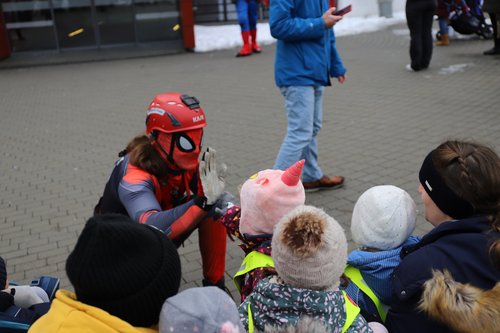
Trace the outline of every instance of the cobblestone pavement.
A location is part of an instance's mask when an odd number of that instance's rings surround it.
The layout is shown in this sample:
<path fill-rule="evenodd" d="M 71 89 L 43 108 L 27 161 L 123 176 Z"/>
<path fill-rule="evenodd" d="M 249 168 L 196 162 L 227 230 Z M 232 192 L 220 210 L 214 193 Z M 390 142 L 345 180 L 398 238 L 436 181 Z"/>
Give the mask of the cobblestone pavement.
<path fill-rule="evenodd" d="M 227 187 L 232 193 L 249 175 L 272 166 L 286 128 L 283 100 L 274 84 L 273 74 L 274 46 L 266 46 L 262 54 L 246 58 L 235 58 L 236 49 L 202 54 L 184 54 L 136 59 L 0 70 L 0 254 L 6 259 L 11 279 L 27 283 L 35 275 L 46 274 L 61 277 L 63 288 L 71 288 L 65 274 L 65 260 L 101 193 L 117 155 L 130 138 L 143 130 L 146 107 L 155 94 L 168 91 L 180 91 L 198 96 L 206 112 L 209 124 L 205 133 L 205 144 L 215 147 L 221 160 L 228 164 Z M 349 237 L 349 225 L 353 205 L 363 190 L 378 184 L 394 184 L 408 191 L 422 209 L 417 189 L 417 172 L 426 153 L 447 138 L 475 139 L 492 145 L 500 151 L 500 57 L 485 57 L 481 53 L 493 43 L 477 39 L 452 41 L 449 47 L 435 48 L 430 70 L 421 73 L 407 72 L 409 38 L 405 25 L 397 25 L 378 32 L 338 38 L 338 47 L 349 70 L 347 83 L 327 89 L 324 105 L 324 125 L 319 137 L 320 163 L 327 174 L 341 174 L 347 178 L 343 189 L 308 194 L 306 202 L 323 208 L 341 222 Z M 180 250 L 183 266 L 183 288 L 200 285 L 202 276 L 196 234 Z M 242 261 L 242 252 L 235 243 L 227 242 L 227 284 L 236 295 L 230 278 Z M 416 233 L 421 234 L 429 230 L 420 212 Z"/>

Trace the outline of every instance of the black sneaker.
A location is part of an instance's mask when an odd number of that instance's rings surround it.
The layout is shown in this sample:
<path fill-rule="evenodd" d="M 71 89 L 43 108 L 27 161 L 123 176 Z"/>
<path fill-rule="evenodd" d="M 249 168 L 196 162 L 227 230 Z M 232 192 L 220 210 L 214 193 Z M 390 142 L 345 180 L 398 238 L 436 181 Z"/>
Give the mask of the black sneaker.
<path fill-rule="evenodd" d="M 500 48 L 497 48 L 495 47 L 491 49 L 483 52 L 484 55 L 499 55 L 500 53 Z"/>

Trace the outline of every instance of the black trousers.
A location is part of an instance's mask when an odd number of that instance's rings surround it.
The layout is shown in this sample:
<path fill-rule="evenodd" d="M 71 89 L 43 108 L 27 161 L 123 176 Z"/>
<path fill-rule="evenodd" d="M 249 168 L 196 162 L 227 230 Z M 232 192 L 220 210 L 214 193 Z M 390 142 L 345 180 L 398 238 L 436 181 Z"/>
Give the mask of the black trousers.
<path fill-rule="evenodd" d="M 500 21 L 500 13 L 490 13 L 489 11 L 488 15 L 489 14 L 491 21 L 494 33 L 494 48 L 498 50 L 500 50 L 500 33 L 499 29 Z"/>
<path fill-rule="evenodd" d="M 407 24 L 410 31 L 410 36 L 411 40 L 410 45 L 410 51 L 411 65 L 412 69 L 416 71 L 428 68 L 431 60 L 433 47 L 432 27 L 433 21 L 433 15 L 435 14 L 437 5 L 435 0 L 407 0 L 406 5 L 406 14 Z"/>

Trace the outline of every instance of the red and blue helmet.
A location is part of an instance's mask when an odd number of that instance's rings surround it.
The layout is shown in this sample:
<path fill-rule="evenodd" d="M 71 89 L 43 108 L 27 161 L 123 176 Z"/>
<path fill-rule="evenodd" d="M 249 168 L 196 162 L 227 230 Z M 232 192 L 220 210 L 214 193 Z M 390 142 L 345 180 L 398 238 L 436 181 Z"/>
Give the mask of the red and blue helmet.
<path fill-rule="evenodd" d="M 184 132 L 205 127 L 207 124 L 205 114 L 197 98 L 192 96 L 187 95 L 176 92 L 170 92 L 157 95 L 150 104 L 146 113 L 146 134 L 150 134 L 154 131 L 158 131 L 166 133 Z"/>

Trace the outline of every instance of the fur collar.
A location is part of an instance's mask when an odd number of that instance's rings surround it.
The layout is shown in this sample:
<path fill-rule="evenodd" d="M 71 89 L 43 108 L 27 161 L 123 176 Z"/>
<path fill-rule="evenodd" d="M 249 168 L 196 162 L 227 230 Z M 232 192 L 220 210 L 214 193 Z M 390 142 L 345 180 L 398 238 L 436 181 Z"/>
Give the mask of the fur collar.
<path fill-rule="evenodd" d="M 424 287 L 424 291 L 419 306 L 419 308 L 427 313 L 430 317 L 443 323 L 456 331 L 464 333 L 474 333 L 483 332 L 500 333 L 500 281 L 493 289 L 487 290 L 483 290 L 468 284 L 464 284 L 456 282 L 448 271 L 441 272 L 435 270 L 433 273 L 433 278 L 425 282 Z"/>

